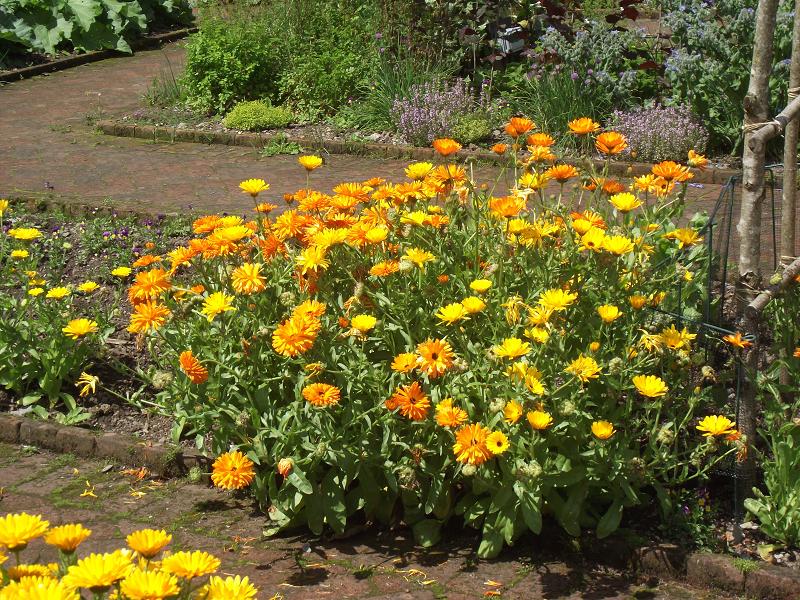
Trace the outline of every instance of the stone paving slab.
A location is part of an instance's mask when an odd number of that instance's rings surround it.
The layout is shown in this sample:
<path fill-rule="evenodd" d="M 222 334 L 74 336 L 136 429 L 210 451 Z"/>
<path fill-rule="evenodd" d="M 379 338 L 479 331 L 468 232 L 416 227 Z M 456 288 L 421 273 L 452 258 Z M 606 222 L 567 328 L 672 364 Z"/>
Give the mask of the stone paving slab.
<path fill-rule="evenodd" d="M 144 527 L 164 528 L 173 534 L 172 549 L 203 549 L 222 558 L 221 572 L 247 575 L 261 589 L 260 598 L 308 599 L 312 598 L 373 599 L 477 599 L 493 588 L 484 585 L 487 580 L 499 581 L 503 598 L 579 598 L 723 600 L 724 596 L 671 583 L 649 581 L 588 562 L 580 555 L 566 550 L 557 552 L 533 538 L 523 541 L 494 561 L 476 561 L 473 554 L 478 541 L 475 532 L 453 529 L 445 536 L 446 542 L 426 552 L 414 546 L 406 529 L 391 531 L 368 530 L 343 540 L 323 540 L 301 533 L 268 539 L 262 536 L 265 519 L 246 496 L 233 494 L 179 480 L 144 479 L 138 482 L 117 464 L 53 454 L 33 448 L 0 444 L 0 514 L 23 511 L 42 515 L 54 525 L 81 521 L 94 532 L 79 550 L 80 555 L 122 547 L 126 534 Z M 36 540 L 23 555 L 31 560 L 54 560 L 53 550 Z M 82 496 L 88 485 L 96 497 Z"/>

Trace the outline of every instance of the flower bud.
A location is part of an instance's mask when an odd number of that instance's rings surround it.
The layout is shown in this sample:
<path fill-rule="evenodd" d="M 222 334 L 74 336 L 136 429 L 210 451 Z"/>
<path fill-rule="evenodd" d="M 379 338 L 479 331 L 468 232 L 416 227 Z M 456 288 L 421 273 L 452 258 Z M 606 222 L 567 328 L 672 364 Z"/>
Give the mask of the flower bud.
<path fill-rule="evenodd" d="M 476 466 L 475 466 L 471 464 L 467 464 L 462 467 L 462 471 L 461 471 L 464 476 L 470 477 L 476 474 L 477 470 Z"/>
<path fill-rule="evenodd" d="M 277 471 L 281 476 L 286 477 L 290 474 L 293 468 L 293 460 L 290 458 L 281 458 L 277 464 Z"/>

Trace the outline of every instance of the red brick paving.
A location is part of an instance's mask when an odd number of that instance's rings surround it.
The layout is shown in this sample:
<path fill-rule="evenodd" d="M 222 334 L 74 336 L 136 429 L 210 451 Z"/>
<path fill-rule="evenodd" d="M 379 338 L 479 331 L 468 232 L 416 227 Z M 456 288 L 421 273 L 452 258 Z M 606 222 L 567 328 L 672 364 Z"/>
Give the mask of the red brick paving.
<path fill-rule="evenodd" d="M 243 497 L 179 480 L 161 482 L 148 479 L 137 481 L 122 472 L 122 466 L 0 444 L 0 515 L 22 511 L 42 515 L 53 525 L 79 521 L 92 530 L 92 535 L 78 550 L 79 556 L 122 548 L 126 534 L 145 527 L 166 528 L 174 536 L 170 549 L 202 549 L 222 558 L 222 573 L 247 575 L 261 590 L 258 598 L 305 599 L 319 598 L 409 600 L 462 600 L 483 598 L 487 579 L 501 582 L 502 598 L 533 600 L 544 598 L 615 599 L 638 598 L 700 600 L 722 600 L 724 596 L 671 583 L 652 584 L 609 568 L 600 567 L 571 550 L 556 546 L 548 539 L 523 539 L 494 561 L 469 560 L 478 541 L 473 530 L 449 532 L 444 543 L 427 551 L 414 547 L 405 529 L 379 532 L 376 528 L 341 541 L 322 540 L 302 533 L 273 538 L 262 537 L 266 519 Z M 22 554 L 24 561 L 56 561 L 54 550 L 36 539 Z M 80 497 L 88 480 L 96 497 Z"/>

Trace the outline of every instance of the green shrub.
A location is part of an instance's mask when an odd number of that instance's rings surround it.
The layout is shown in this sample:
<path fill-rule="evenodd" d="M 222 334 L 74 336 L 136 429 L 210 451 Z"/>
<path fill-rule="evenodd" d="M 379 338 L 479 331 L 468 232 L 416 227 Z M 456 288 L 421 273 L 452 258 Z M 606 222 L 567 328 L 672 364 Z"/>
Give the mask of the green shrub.
<path fill-rule="evenodd" d="M 238 103 L 226 116 L 223 121 L 224 126 L 229 128 L 250 131 L 259 131 L 268 129 L 284 127 L 290 124 L 294 118 L 291 111 L 283 107 L 275 107 L 264 101 L 256 100 Z"/>
<path fill-rule="evenodd" d="M 479 112 L 465 115 L 459 118 L 452 127 L 451 134 L 453 138 L 462 144 L 467 144 L 476 143 L 484 140 L 491 136 L 492 128 L 492 123 L 487 114 Z"/>
<path fill-rule="evenodd" d="M 375 17 L 374 3 L 349 0 L 336 1 L 328 0 L 295 0 L 287 4 L 288 28 L 281 34 L 288 40 L 290 49 L 283 60 L 287 67 L 281 72 L 278 83 L 281 97 L 294 105 L 307 116 L 313 117 L 320 113 L 332 114 L 351 97 L 356 95 L 374 69 L 373 64 L 377 53 L 370 50 L 374 47 Z"/>
<path fill-rule="evenodd" d="M 87 51 L 108 48 L 131 53 L 130 41 L 146 33 L 151 25 L 188 21 L 191 16 L 188 0 L 132 0 L 125 2 L 106 0 L 0 0 L 0 56 L 9 51 L 35 51 L 51 55 L 60 50 L 70 50 Z"/>
<path fill-rule="evenodd" d="M 246 13 L 241 13 L 241 17 L 236 16 L 229 21 L 213 18 L 203 23 L 198 33 L 191 37 L 188 48 L 186 69 L 184 79 L 188 104 L 203 113 L 224 112 L 238 101 L 260 98 L 274 98 L 278 92 L 276 82 L 280 67 L 282 50 L 279 39 L 267 25 L 276 23 L 267 20 L 246 18 Z"/>

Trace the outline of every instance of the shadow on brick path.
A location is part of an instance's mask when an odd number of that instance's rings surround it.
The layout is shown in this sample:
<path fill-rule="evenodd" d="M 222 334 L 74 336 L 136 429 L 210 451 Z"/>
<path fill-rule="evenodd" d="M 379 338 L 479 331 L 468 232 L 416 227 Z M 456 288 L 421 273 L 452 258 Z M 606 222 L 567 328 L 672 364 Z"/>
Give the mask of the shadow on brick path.
<path fill-rule="evenodd" d="M 93 533 L 79 550 L 79 555 L 122 548 L 126 534 L 143 527 L 164 528 L 174 535 L 171 549 L 197 549 L 209 551 L 223 560 L 222 573 L 247 575 L 261 590 L 259 598 L 303 599 L 308 598 L 364 599 L 468 599 L 484 597 L 484 592 L 499 589 L 503 598 L 585 598 L 722 599 L 718 595 L 672 583 L 645 582 L 610 568 L 598 566 L 568 547 L 539 539 L 524 540 L 494 561 L 475 561 L 473 552 L 478 540 L 473 530 L 450 529 L 441 545 L 426 551 L 416 548 L 404 528 L 390 532 L 371 529 L 343 540 L 326 541 L 301 533 L 268 539 L 261 534 L 267 520 L 247 498 L 181 480 L 137 480 L 117 465 L 0 444 L 0 515 L 22 511 L 42 515 L 54 525 L 82 521 Z M 22 555 L 28 562 L 55 560 L 53 550 L 37 540 Z M 81 495 L 89 484 L 97 498 Z M 503 584 L 497 588 L 486 586 L 488 579 Z"/>

